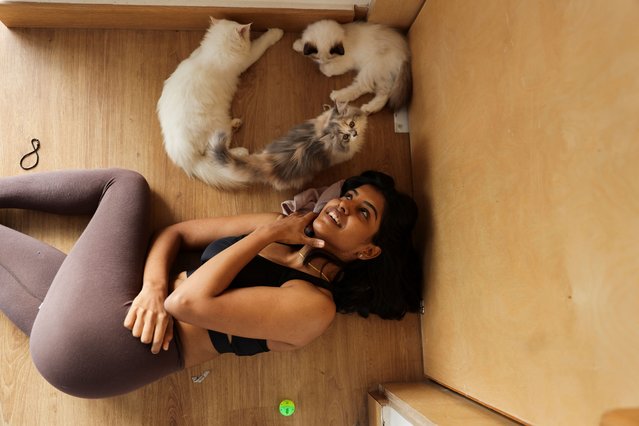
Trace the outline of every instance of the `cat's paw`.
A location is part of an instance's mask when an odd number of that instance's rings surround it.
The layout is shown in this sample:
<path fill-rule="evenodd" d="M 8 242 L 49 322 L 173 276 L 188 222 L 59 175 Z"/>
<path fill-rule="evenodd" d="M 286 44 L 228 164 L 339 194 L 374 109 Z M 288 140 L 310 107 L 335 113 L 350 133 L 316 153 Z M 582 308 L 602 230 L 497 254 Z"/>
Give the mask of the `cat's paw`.
<path fill-rule="evenodd" d="M 369 102 L 369 103 L 362 105 L 360 109 L 365 115 L 369 115 L 373 114 L 382 110 L 385 104 L 386 103 L 377 103 Z"/>
<path fill-rule="evenodd" d="M 249 150 L 243 147 L 234 147 L 236 148 L 232 148 L 229 150 L 233 155 L 240 156 L 244 156 L 249 155 Z"/>
<path fill-rule="evenodd" d="M 367 104 L 363 105 L 360 109 L 365 115 L 369 115 L 374 113 L 378 111 L 375 108 L 371 107 Z"/>
<path fill-rule="evenodd" d="M 343 91 L 341 90 L 333 90 L 330 94 L 330 99 L 337 104 L 347 103 L 351 101 L 351 99 L 349 99 L 345 96 Z"/>
<path fill-rule="evenodd" d="M 243 122 L 242 120 L 238 118 L 235 118 L 231 120 L 231 130 L 234 132 L 238 131 L 241 126 L 242 126 Z"/>
<path fill-rule="evenodd" d="M 272 43 L 276 43 L 278 41 L 283 37 L 284 33 L 285 32 L 281 29 L 277 28 L 270 28 L 272 29 L 268 29 L 265 35 L 271 39 Z"/>

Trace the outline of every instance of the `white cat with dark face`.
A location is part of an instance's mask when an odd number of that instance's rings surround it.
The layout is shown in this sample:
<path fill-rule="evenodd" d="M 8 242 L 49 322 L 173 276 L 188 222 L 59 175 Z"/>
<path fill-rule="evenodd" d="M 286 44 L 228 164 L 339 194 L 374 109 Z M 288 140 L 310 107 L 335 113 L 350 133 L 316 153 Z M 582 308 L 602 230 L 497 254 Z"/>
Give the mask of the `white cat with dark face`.
<path fill-rule="evenodd" d="M 294 42 L 293 49 L 303 54 L 318 63 L 321 72 L 328 77 L 343 74 L 352 70 L 359 71 L 352 84 L 345 88 L 333 91 L 330 96 L 334 102 L 351 102 L 368 93 L 375 93 L 374 98 L 360 108 L 364 113 L 369 114 L 379 111 L 388 103 L 391 108 L 398 109 L 407 104 L 410 99 L 412 84 L 410 65 L 410 52 L 406 38 L 398 32 L 386 26 L 362 22 L 355 22 L 343 25 L 331 20 L 322 20 L 309 25 L 302 34 L 301 38 Z"/>

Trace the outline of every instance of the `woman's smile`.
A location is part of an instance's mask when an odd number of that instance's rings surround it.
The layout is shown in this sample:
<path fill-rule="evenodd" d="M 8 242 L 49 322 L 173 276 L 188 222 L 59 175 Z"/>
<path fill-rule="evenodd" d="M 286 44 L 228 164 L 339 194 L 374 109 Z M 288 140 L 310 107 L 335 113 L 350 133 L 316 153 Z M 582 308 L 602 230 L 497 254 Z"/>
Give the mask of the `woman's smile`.
<path fill-rule="evenodd" d="M 328 209 L 327 208 L 326 213 L 331 220 L 339 227 L 341 227 L 340 213 L 338 209 L 336 208 L 332 207 Z"/>

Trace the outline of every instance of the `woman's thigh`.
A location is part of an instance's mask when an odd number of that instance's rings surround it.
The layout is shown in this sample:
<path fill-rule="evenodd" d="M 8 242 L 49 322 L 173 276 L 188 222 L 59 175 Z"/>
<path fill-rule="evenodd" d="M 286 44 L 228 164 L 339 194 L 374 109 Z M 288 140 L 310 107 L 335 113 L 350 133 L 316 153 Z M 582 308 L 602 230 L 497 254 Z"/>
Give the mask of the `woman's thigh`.
<path fill-rule="evenodd" d="M 174 344 L 170 350 L 157 355 L 151 354 L 149 346 L 141 343 L 123 325 L 124 318 L 132 300 L 141 288 L 143 269 L 149 237 L 149 188 L 145 180 L 137 173 L 119 169 L 109 169 L 73 176 L 74 180 L 83 179 L 80 190 L 93 192 L 89 199 L 99 200 L 87 227 L 61 265 L 42 304 L 31 332 L 31 353 L 36 367 L 51 384 L 69 394 L 90 398 L 111 396 L 127 392 L 158 379 L 180 368 L 179 354 Z"/>

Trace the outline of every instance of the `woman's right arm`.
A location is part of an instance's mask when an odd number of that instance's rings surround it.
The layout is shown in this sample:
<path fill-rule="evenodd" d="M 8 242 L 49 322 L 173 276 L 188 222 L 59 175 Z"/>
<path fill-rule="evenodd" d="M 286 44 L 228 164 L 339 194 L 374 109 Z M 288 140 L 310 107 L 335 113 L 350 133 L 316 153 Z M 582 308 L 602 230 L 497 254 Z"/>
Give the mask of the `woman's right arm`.
<path fill-rule="evenodd" d="M 229 236 L 241 235 L 250 233 L 259 226 L 275 221 L 280 214 L 274 213 L 265 213 L 192 220 L 178 223 L 167 227 L 158 232 L 152 242 L 145 264 L 142 289 L 133 301 L 124 322 L 124 326 L 132 331 L 133 336 L 139 338 L 144 343 L 152 343 L 151 351 L 156 354 L 162 349 L 167 350 L 172 339 L 172 317 L 165 311 L 164 302 L 168 295 L 169 272 L 178 252 L 183 248 L 188 249 L 196 249 L 204 247 L 214 240 Z"/>
<path fill-rule="evenodd" d="M 170 269 L 180 249 L 202 249 L 215 240 L 225 237 L 242 235 L 250 233 L 259 226 L 275 221 L 280 215 L 276 213 L 264 213 L 190 220 L 171 225 L 161 230 L 155 237 L 148 253 L 144 271 L 144 284 L 154 288 L 167 290 Z"/>

